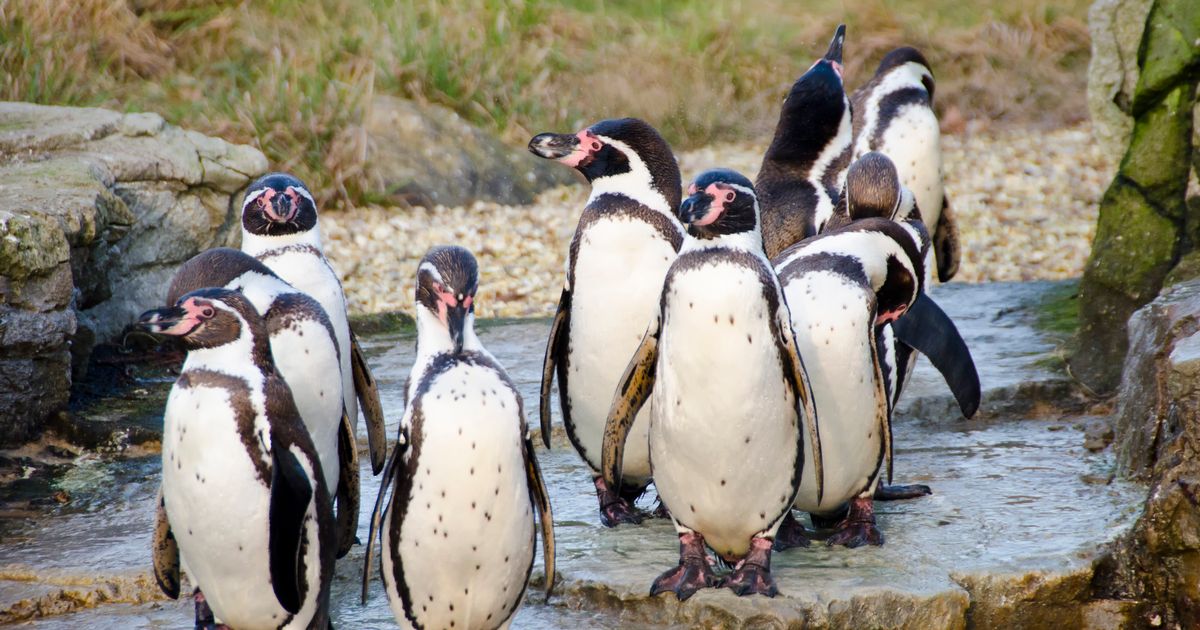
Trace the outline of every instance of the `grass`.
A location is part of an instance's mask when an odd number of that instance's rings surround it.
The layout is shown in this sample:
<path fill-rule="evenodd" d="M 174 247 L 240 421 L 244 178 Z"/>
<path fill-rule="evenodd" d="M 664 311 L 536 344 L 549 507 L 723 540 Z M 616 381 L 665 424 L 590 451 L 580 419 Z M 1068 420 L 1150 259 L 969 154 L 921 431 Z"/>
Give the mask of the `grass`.
<path fill-rule="evenodd" d="M 958 0 L 805 0 L 670 0 L 448 0 L 444 2 L 397 0 L 0 0 L 0 99 L 161 112 L 170 122 L 262 148 L 275 168 L 293 171 L 308 182 L 327 206 L 364 202 L 361 177 L 367 139 L 361 124 L 375 94 L 391 94 L 444 105 L 517 145 L 541 130 L 571 131 L 600 118 L 631 114 L 647 119 L 680 148 L 759 137 L 770 131 L 789 84 L 824 50 L 835 25 L 847 22 L 846 69 L 851 88 L 865 81 L 882 55 L 901 43 L 919 46 L 929 58 L 938 79 L 937 104 L 950 132 L 967 121 L 1046 126 L 1080 121 L 1085 115 L 1084 85 L 1089 43 L 1085 22 L 1088 0 L 1015 0 L 969 3 Z"/>

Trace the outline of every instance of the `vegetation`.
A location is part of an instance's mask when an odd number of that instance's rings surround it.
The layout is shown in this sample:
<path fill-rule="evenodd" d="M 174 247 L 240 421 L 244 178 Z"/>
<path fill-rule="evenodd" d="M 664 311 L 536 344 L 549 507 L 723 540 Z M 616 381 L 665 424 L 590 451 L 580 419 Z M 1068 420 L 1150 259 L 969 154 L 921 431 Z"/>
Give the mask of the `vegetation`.
<path fill-rule="evenodd" d="M 937 101 L 951 132 L 969 120 L 1055 125 L 1082 120 L 1089 41 L 1085 23 L 1087 0 L 1013 0 L 970 3 L 959 0 L 863 0 L 850 4 L 832 0 L 563 0 L 448 0 L 443 2 L 403 0 L 0 0 L 0 99 L 160 112 L 173 123 L 260 147 L 277 168 L 295 171 L 330 203 L 362 202 L 358 185 L 366 141 L 360 123 L 376 92 L 441 103 L 517 144 L 542 130 L 571 130 L 602 117 L 636 115 L 655 123 L 676 146 L 687 147 L 768 134 L 788 86 L 824 50 L 837 22 L 848 23 L 845 71 L 852 87 L 865 81 L 882 55 L 899 44 L 917 45 L 929 57 L 938 79 Z"/>

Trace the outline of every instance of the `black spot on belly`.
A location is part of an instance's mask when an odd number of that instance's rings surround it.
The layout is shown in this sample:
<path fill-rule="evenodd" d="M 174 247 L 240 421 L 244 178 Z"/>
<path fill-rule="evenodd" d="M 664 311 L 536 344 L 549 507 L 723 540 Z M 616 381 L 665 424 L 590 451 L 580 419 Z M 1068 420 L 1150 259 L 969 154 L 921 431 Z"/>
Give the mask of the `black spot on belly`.
<path fill-rule="evenodd" d="M 720 485 L 723 486 L 725 486 L 727 482 L 723 479 L 720 480 Z"/>
<path fill-rule="evenodd" d="M 715 314 L 713 316 L 714 323 L 718 323 L 719 319 L 719 316 Z"/>
<path fill-rule="evenodd" d="M 471 509 L 475 509 L 476 507 L 476 502 L 472 501 L 471 504 Z"/>
<path fill-rule="evenodd" d="M 469 474 L 473 476 L 474 472 L 474 467 L 471 467 L 469 471 Z"/>
<path fill-rule="evenodd" d="M 749 334 L 747 334 L 747 341 L 752 344 L 752 336 Z"/>
<path fill-rule="evenodd" d="M 690 505 L 690 509 L 692 513 L 695 513 L 695 509 L 694 505 Z"/>
<path fill-rule="evenodd" d="M 760 517 L 761 519 L 765 519 L 765 512 L 760 512 Z"/>
<path fill-rule="evenodd" d="M 733 325 L 734 325 L 735 322 L 734 317 L 732 314 L 730 314 L 729 319 L 730 324 Z"/>

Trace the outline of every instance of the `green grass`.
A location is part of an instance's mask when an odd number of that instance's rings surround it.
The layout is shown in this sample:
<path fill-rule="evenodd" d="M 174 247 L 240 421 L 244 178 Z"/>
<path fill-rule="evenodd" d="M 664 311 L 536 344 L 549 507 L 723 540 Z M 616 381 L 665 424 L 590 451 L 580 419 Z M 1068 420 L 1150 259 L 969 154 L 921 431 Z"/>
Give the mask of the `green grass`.
<path fill-rule="evenodd" d="M 261 148 L 276 168 L 294 171 L 331 205 L 363 203 L 361 125 L 374 94 L 390 94 L 442 104 L 517 145 L 539 131 L 576 129 L 601 118 L 635 114 L 653 123 L 678 148 L 755 138 L 770 131 L 787 87 L 825 48 L 836 23 L 848 23 L 845 67 L 851 88 L 865 81 L 882 55 L 899 44 L 917 45 L 929 56 L 938 79 L 937 108 L 957 119 L 986 119 L 1003 123 L 1053 125 L 1074 122 L 1084 117 L 1084 78 L 1089 42 L 1084 24 L 1088 0 L 1016 0 L 969 3 L 958 0 L 809 0 L 801 3 L 784 0 L 563 0 L 450 0 L 443 2 L 401 0 L 0 0 L 0 99 L 156 111 L 174 123 Z"/>

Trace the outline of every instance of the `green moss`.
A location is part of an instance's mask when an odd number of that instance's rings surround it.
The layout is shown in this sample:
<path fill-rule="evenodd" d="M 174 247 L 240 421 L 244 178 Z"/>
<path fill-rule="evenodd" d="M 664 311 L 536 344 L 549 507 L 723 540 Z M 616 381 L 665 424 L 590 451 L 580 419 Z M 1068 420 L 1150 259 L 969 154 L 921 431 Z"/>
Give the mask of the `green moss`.
<path fill-rule="evenodd" d="M 1161 92 L 1172 89 L 1179 82 L 1195 84 L 1195 79 L 1200 73 L 1200 46 L 1195 45 L 1200 38 L 1200 4 L 1193 0 L 1161 0 L 1155 3 L 1147 22 L 1148 32 L 1139 51 L 1139 65 L 1142 69 L 1135 92 L 1134 102 L 1135 112 L 1142 104 L 1154 101 Z"/>
<path fill-rule="evenodd" d="M 0 212 L 0 274 L 14 280 L 22 280 L 29 277 L 46 273 L 69 259 L 69 250 L 67 242 L 56 221 L 49 217 L 41 216 L 33 217 Z"/>
<path fill-rule="evenodd" d="M 1129 148 L 1120 167 L 1121 175 L 1136 183 L 1148 197 L 1148 201 L 1158 207 L 1160 212 L 1175 219 L 1182 220 L 1184 208 L 1184 194 L 1186 190 L 1191 153 L 1192 109 L 1195 93 L 1195 83 L 1178 86 L 1166 94 L 1160 103 L 1147 110 L 1136 120 Z"/>
<path fill-rule="evenodd" d="M 1179 227 L 1169 219 L 1159 214 L 1134 186 L 1118 178 L 1109 188 L 1101 203 L 1100 216 L 1092 253 L 1085 273 L 1093 280 L 1127 297 L 1145 303 L 1157 294 L 1163 278 L 1173 263 Z"/>
<path fill-rule="evenodd" d="M 411 315 L 399 311 L 389 311 L 391 312 L 350 314 L 350 323 L 357 336 L 375 335 L 385 333 L 410 332 L 415 329 L 415 322 Z"/>
<path fill-rule="evenodd" d="M 1043 295 L 1040 301 L 1036 306 L 1036 318 L 1035 327 L 1040 330 L 1053 335 L 1065 337 L 1072 335 L 1077 331 L 1079 324 L 1079 285 L 1078 281 L 1073 280 L 1057 284 Z"/>

